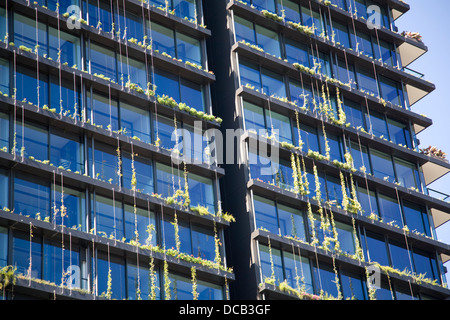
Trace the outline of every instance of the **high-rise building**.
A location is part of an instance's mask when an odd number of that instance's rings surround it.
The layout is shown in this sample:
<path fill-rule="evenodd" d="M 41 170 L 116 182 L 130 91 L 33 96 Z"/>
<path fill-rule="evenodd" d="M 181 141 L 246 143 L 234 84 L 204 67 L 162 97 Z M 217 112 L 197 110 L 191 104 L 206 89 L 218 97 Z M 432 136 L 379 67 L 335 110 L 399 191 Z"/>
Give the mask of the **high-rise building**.
<path fill-rule="evenodd" d="M 182 145 L 181 136 L 201 137 L 206 129 L 220 127 L 221 120 L 212 115 L 210 88 L 215 79 L 208 62 L 205 41 L 212 33 L 204 27 L 201 3 L 194 0 L 140 2 L 136 1 L 71 0 L 9 1 L 0 2 L 0 76 L 1 80 L 0 115 L 0 265 L 5 276 L 14 272 L 16 283 L 3 292 L 6 299 L 42 298 L 47 299 L 94 299 L 101 298 L 124 299 L 189 299 L 196 295 L 200 299 L 226 299 L 228 282 L 235 278 L 226 261 L 223 231 L 230 225 L 226 215 L 220 213 L 220 193 L 218 180 L 224 173 L 223 169 L 203 158 L 202 145 Z M 174 163 L 171 154 L 176 151 L 197 161 Z M 174 129 L 180 129 L 179 140 L 171 139 Z"/>
<path fill-rule="evenodd" d="M 449 164 L 436 149 L 420 150 L 417 134 L 432 124 L 430 119 L 413 111 L 415 103 L 434 90 L 435 86 L 408 68 L 409 64 L 426 52 L 427 48 L 418 33 L 398 33 L 395 20 L 410 9 L 404 1 L 336 0 L 332 1 L 298 0 L 224 0 L 206 3 L 206 23 L 212 31 L 208 53 L 216 74 L 215 90 L 217 114 L 224 119 L 222 128 L 244 129 L 242 153 L 247 162 L 240 166 L 226 165 L 222 186 L 224 206 L 238 220 L 228 228 L 227 258 L 234 268 L 236 280 L 232 286 L 231 297 L 251 299 L 324 299 L 329 298 L 360 299 L 445 299 L 449 297 L 443 264 L 449 257 L 449 245 L 437 241 L 435 228 L 448 221 L 449 204 L 432 196 L 426 186 L 449 171 Z"/>
<path fill-rule="evenodd" d="M 394 21 L 409 10 L 408 4 L 398 0 L 201 0 L 37 0 L 5 0 L 0 3 L 0 265 L 0 284 L 11 280 L 1 293 L 3 299 L 209 299 L 450 299 L 443 263 L 450 259 L 450 246 L 437 240 L 435 229 L 449 220 L 450 205 L 426 187 L 450 171 L 450 165 L 438 149 L 419 147 L 418 133 L 432 125 L 432 120 L 414 112 L 413 105 L 436 88 L 407 66 L 428 50 L 418 33 L 399 34 Z M 221 154 L 237 156 L 221 159 L 218 132 L 233 131 L 237 144 Z"/>

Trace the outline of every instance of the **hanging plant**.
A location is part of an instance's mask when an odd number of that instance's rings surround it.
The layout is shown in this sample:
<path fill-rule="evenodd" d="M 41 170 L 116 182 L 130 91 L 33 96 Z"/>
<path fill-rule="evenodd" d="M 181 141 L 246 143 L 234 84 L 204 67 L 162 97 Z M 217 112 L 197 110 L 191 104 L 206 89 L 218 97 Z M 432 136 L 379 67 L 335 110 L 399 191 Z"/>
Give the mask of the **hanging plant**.
<path fill-rule="evenodd" d="M 325 159 L 329 161 L 330 159 L 330 150 L 331 150 L 329 145 L 329 141 L 328 141 L 326 132 L 325 127 L 323 121 L 322 123 L 322 129 L 324 138 L 325 146 L 325 150 L 326 154 L 325 155 Z"/>
<path fill-rule="evenodd" d="M 298 146 L 299 150 L 302 150 L 304 144 L 301 137 L 300 125 L 299 118 L 299 114 L 297 110 L 295 111 L 296 121 L 298 137 Z M 306 102 L 306 98 L 304 98 L 305 104 Z"/>
<path fill-rule="evenodd" d="M 316 235 L 315 226 L 315 220 L 311 205 L 309 201 L 307 203 L 307 214 L 309 221 L 311 233 L 311 245 L 314 246 L 319 243 L 319 242 Z"/>
<path fill-rule="evenodd" d="M 107 286 L 107 290 L 105 296 L 108 300 L 111 300 L 112 294 L 112 279 L 111 270 L 110 266 L 108 271 Z"/>
<path fill-rule="evenodd" d="M 178 223 L 177 214 L 175 210 L 174 218 L 174 222 L 170 223 L 172 224 L 174 228 L 175 240 L 176 248 L 177 252 L 180 252 L 180 248 L 181 244 L 179 234 L 179 227 Z"/>
<path fill-rule="evenodd" d="M 315 197 L 314 195 L 313 199 L 319 202 L 320 203 L 322 197 L 321 192 L 321 185 L 319 179 L 317 168 L 315 164 L 313 166 L 313 170 L 315 181 Z"/>
<path fill-rule="evenodd" d="M 349 201 L 346 190 L 346 186 L 344 177 L 342 171 L 340 171 L 341 193 L 342 191 L 342 208 L 347 211 L 349 206 Z"/>
<path fill-rule="evenodd" d="M 290 159 L 291 157 L 291 163 L 292 175 L 294 182 L 294 192 L 295 194 L 299 194 L 299 188 L 298 175 L 298 171 L 297 167 L 294 153 L 291 153 Z"/>
<path fill-rule="evenodd" d="M 196 269 L 193 265 L 191 268 L 191 278 L 192 288 L 193 300 L 198 300 L 198 297 L 199 295 L 197 291 L 197 282 L 196 273 Z"/>
<path fill-rule="evenodd" d="M 272 249 L 271 244 L 270 237 L 268 237 L 268 244 L 270 261 L 271 269 L 271 274 L 270 278 L 266 278 L 265 281 L 265 282 L 270 284 L 275 285 L 276 280 L 274 264 L 273 260 Z"/>
<path fill-rule="evenodd" d="M 131 166 L 132 170 L 131 187 L 132 191 L 136 191 L 137 181 L 136 177 L 135 162 L 134 156 L 135 156 L 134 152 L 132 152 L 131 155 Z M 118 158 L 120 155 L 121 154 L 118 154 Z M 120 153 L 120 149 L 118 149 L 119 151 Z"/>
<path fill-rule="evenodd" d="M 335 258 L 333 254 L 332 262 L 333 260 L 333 270 L 335 274 L 335 282 L 338 293 L 338 296 L 337 299 L 342 301 L 343 297 L 340 286 L 339 274 L 338 274 L 335 262 Z"/>
<path fill-rule="evenodd" d="M 149 300 L 156 300 L 157 296 L 156 295 L 156 282 L 157 280 L 155 268 L 154 259 L 153 255 L 151 255 L 149 265 L 149 273 L 150 287 Z"/>
<path fill-rule="evenodd" d="M 220 248 L 220 244 L 221 246 L 220 240 L 218 236 L 216 224 L 215 220 L 214 219 L 213 226 L 214 231 L 215 247 L 215 258 L 214 260 L 218 267 L 220 266 L 222 261 L 221 262 Z"/>
<path fill-rule="evenodd" d="M 183 195 L 184 201 L 183 206 L 187 208 L 189 208 L 191 202 L 189 193 L 188 174 L 187 168 L 186 167 L 186 163 L 184 163 L 184 191 Z"/>
<path fill-rule="evenodd" d="M 352 217 L 353 235 L 355 243 L 355 255 L 354 255 L 359 261 L 363 262 L 365 261 L 363 251 L 361 247 L 359 239 L 357 234 L 354 217 Z"/>
<path fill-rule="evenodd" d="M 164 282 L 164 286 L 165 300 L 171 300 L 171 293 L 170 286 L 171 282 L 169 277 L 168 266 L 167 260 L 165 258 L 164 263 L 163 272 Z"/>

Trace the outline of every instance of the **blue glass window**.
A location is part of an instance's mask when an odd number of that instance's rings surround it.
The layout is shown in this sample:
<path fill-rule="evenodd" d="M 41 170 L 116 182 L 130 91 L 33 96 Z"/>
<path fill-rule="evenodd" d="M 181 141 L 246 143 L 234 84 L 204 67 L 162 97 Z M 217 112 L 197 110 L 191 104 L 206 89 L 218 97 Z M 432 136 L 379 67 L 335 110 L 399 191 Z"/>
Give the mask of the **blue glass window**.
<path fill-rule="evenodd" d="M 175 135 L 172 141 L 172 135 L 175 129 L 174 124 L 175 120 L 167 118 L 163 116 L 158 116 L 154 118 L 154 125 L 153 125 L 155 141 L 158 137 L 160 140 L 160 146 L 169 149 L 173 149 L 176 143 L 180 143 L 175 141 Z M 176 120 L 177 128 L 181 128 L 181 123 Z M 178 138 L 181 139 L 181 137 Z"/>
<path fill-rule="evenodd" d="M 4 208 L 9 208 L 9 204 L 8 197 L 9 199 L 9 194 L 8 190 L 10 189 L 9 187 L 9 183 L 8 174 L 6 170 L 2 169 L 0 169 L 0 191 L 1 189 L 0 196 L 0 211 Z"/>
<path fill-rule="evenodd" d="M 39 75 L 39 81 L 37 80 L 36 75 L 36 71 L 22 66 L 17 66 L 16 80 L 17 96 L 17 100 L 22 101 L 26 101 L 31 102 L 35 105 L 43 106 L 48 104 L 48 83 L 47 76 L 41 73 Z M 34 90 L 30 90 L 31 87 Z M 39 87 L 39 90 L 36 88 Z"/>
<path fill-rule="evenodd" d="M 73 80 L 71 81 L 64 79 L 60 79 L 52 75 L 50 83 L 50 108 L 55 109 L 56 113 L 60 113 L 64 115 L 68 114 L 72 114 L 72 116 L 79 117 L 81 102 L 81 90 L 79 85 L 74 86 Z"/>
<path fill-rule="evenodd" d="M 344 299 L 357 300 L 366 300 L 366 288 L 365 283 L 360 275 L 348 272 L 349 271 L 341 270 L 340 277 L 342 292 Z"/>
<path fill-rule="evenodd" d="M 388 123 L 389 134 L 390 140 L 399 145 L 406 146 L 409 148 L 412 148 L 412 141 L 410 131 L 408 125 L 409 124 L 402 123 L 388 118 L 387 124 Z"/>
<path fill-rule="evenodd" d="M 375 57 L 377 60 L 381 59 L 383 63 L 385 63 L 390 66 L 393 67 L 397 65 L 397 59 L 395 51 L 393 48 L 392 44 L 389 43 L 383 40 L 379 40 L 379 42 L 374 42 L 374 49 Z"/>
<path fill-rule="evenodd" d="M 98 295 L 103 296 L 107 295 L 108 287 L 108 278 L 109 270 L 111 270 L 111 299 L 125 299 L 126 295 L 125 274 L 125 268 L 124 259 L 118 256 L 113 255 L 109 255 L 103 252 L 99 252 L 96 264 L 94 262 L 93 264 L 95 268 L 97 278 L 93 277 L 97 282 L 97 287 Z"/>
<path fill-rule="evenodd" d="M 254 45 L 256 45 L 256 37 L 253 23 L 249 21 L 248 20 L 235 15 L 234 17 L 235 25 L 236 42 L 244 41 Z"/>
<path fill-rule="evenodd" d="M 395 182 L 396 180 L 392 159 L 390 155 L 371 149 L 370 150 L 370 154 L 372 169 L 374 176 L 389 182 Z"/>
<path fill-rule="evenodd" d="M 304 289 L 305 292 L 312 294 L 313 292 L 313 282 L 309 260 L 308 258 L 301 256 L 295 255 L 290 252 L 283 251 L 283 260 L 284 264 L 285 278 L 287 282 L 292 288 L 297 289 Z"/>
<path fill-rule="evenodd" d="M 362 187 L 358 187 L 358 201 L 359 201 L 361 205 L 363 210 L 363 214 L 370 217 L 371 213 L 375 213 L 377 217 L 379 217 L 379 213 L 378 204 L 375 192 Z"/>
<path fill-rule="evenodd" d="M 431 234 L 430 228 L 429 217 L 425 208 L 419 205 L 403 200 L 403 210 L 405 219 L 405 223 L 411 231 L 415 231 L 427 235 L 425 236 L 430 236 Z"/>
<path fill-rule="evenodd" d="M 259 25 L 255 25 L 257 44 L 260 47 L 266 52 L 277 57 L 281 57 L 281 53 L 279 37 L 277 32 L 271 30 L 266 28 Z"/>
<path fill-rule="evenodd" d="M 318 137 L 316 128 L 311 127 L 307 125 L 305 125 L 301 123 L 300 125 L 301 135 L 302 142 L 304 143 L 304 147 L 303 150 L 310 150 L 320 152 Z"/>
<path fill-rule="evenodd" d="M 222 300 L 224 299 L 223 294 L 223 289 L 221 286 L 205 282 L 200 280 L 197 283 L 198 300 Z"/>
<path fill-rule="evenodd" d="M 309 67 L 309 58 L 308 51 L 306 45 L 289 39 L 288 37 L 285 44 L 286 56 L 286 57 L 289 63 L 298 63 L 305 66 L 305 67 Z"/>
<path fill-rule="evenodd" d="M 259 10 L 267 10 L 274 13 L 276 12 L 276 9 L 274 0 L 252 0 L 252 4 Z"/>
<path fill-rule="evenodd" d="M 56 11 L 57 9 L 57 3 L 59 6 L 59 13 L 61 14 L 65 13 L 70 5 L 78 5 L 79 7 L 79 1 L 77 0 L 47 0 L 47 5 L 50 10 Z"/>
<path fill-rule="evenodd" d="M 207 229 L 203 227 L 192 225 L 192 245 L 193 253 L 194 257 L 197 257 L 211 261 L 214 261 L 215 257 L 215 242 L 214 233 L 212 229 Z"/>
<path fill-rule="evenodd" d="M 295 103 L 298 107 L 302 108 L 306 108 L 310 110 L 312 109 L 312 103 L 311 105 L 312 97 L 312 93 L 310 85 L 304 84 L 302 85 L 300 82 L 290 79 L 289 83 L 290 97 L 290 101 Z"/>
<path fill-rule="evenodd" d="M 152 42 L 152 46 L 153 50 L 158 51 L 161 53 L 164 52 L 168 54 L 173 57 L 175 57 L 176 53 L 174 33 L 171 29 L 163 26 L 159 24 L 153 22 L 147 27 L 150 29 L 151 27 L 151 33 L 148 29 L 148 34 L 151 34 Z"/>
<path fill-rule="evenodd" d="M 0 59 L 0 90 L 2 94 L 8 94 L 9 96 L 9 61 L 4 59 Z M 1 19 L 0 22 L 1 24 Z"/>
<path fill-rule="evenodd" d="M 364 55 L 368 56 L 372 58 L 374 57 L 373 50 L 370 35 L 357 31 L 356 36 L 356 38 L 352 30 L 351 35 L 352 43 L 352 47 L 356 52 L 360 52 Z"/>
<path fill-rule="evenodd" d="M 316 294 L 320 294 L 321 289 L 322 290 L 330 295 L 334 297 L 338 297 L 338 292 L 337 285 L 335 282 L 335 274 L 331 266 L 329 266 L 322 263 L 318 265 L 320 266 L 315 265 L 313 267 L 315 287 L 316 289 Z"/>
<path fill-rule="evenodd" d="M 197 39 L 178 32 L 176 32 L 177 57 L 177 58 L 182 60 L 186 62 L 187 61 L 194 63 L 202 67 L 202 58 L 200 41 Z"/>
<path fill-rule="evenodd" d="M 250 150 L 249 153 L 250 175 L 252 179 L 258 179 L 264 182 L 273 182 L 274 177 L 273 176 L 274 171 L 272 167 L 271 159 L 260 154 L 258 154 L 256 150 Z"/>
<path fill-rule="evenodd" d="M 52 130 L 50 137 L 50 162 L 58 167 L 62 167 L 66 170 L 69 170 L 73 172 L 84 173 L 84 157 L 83 146 L 82 142 L 81 137 L 72 134 L 57 130 Z"/>
<path fill-rule="evenodd" d="M 383 266 L 390 266 L 389 258 L 387 253 L 385 240 L 383 236 L 369 232 L 366 232 L 366 236 L 368 256 L 370 257 L 369 261 L 373 262 L 377 262 Z"/>
<path fill-rule="evenodd" d="M 392 267 L 401 271 L 412 272 L 411 267 L 411 258 L 405 244 L 396 241 L 390 240 L 389 243 L 389 248 L 392 261 Z"/>
<path fill-rule="evenodd" d="M 264 111 L 262 107 L 259 106 L 246 101 L 244 101 L 243 104 L 244 110 L 245 126 L 246 130 L 254 130 L 255 132 L 259 134 L 261 130 L 265 131 Z"/>
<path fill-rule="evenodd" d="M 12 247 L 13 253 L 12 265 L 17 268 L 17 273 L 27 276 L 28 275 L 35 279 L 41 279 L 42 271 L 42 254 L 41 237 L 37 235 L 32 236 L 31 246 L 30 243 L 30 234 L 23 232 L 15 231 L 13 238 L 13 243 Z M 29 262 L 31 257 L 31 263 Z"/>
<path fill-rule="evenodd" d="M 379 94 L 377 81 L 373 71 L 370 71 L 363 69 L 357 67 L 357 78 L 358 88 L 376 96 L 380 95 Z"/>
<path fill-rule="evenodd" d="M 345 224 L 335 220 L 336 230 L 338 234 L 338 240 L 340 244 L 342 252 L 352 255 L 356 254 L 355 253 L 355 242 L 353 230 L 353 226 Z"/>
<path fill-rule="evenodd" d="M 267 128 L 270 135 L 275 134 L 276 141 L 282 142 L 293 143 L 291 126 L 289 117 L 266 109 L 266 118 Z M 276 132 L 272 132 L 272 127 L 276 131 L 278 131 L 278 135 L 274 133 Z"/>
<path fill-rule="evenodd" d="M 197 15 L 198 10 L 197 7 L 196 0 L 172 0 L 173 2 L 173 8 L 175 11 L 175 15 L 183 19 L 186 18 L 190 20 L 198 21 L 199 17 Z"/>
<path fill-rule="evenodd" d="M 97 0 L 87 0 L 84 2 L 83 0 L 83 12 L 89 16 L 84 18 L 90 23 L 88 24 L 94 27 L 99 28 L 106 32 L 111 32 L 112 30 L 113 17 L 111 12 L 112 8 L 112 4 L 103 1 Z M 125 26 L 115 25 L 115 32 L 120 31 L 122 36 L 124 33 Z"/>
<path fill-rule="evenodd" d="M 389 134 L 384 114 L 377 112 L 372 110 L 371 112 L 370 110 L 370 117 L 365 111 L 366 121 L 367 124 L 373 134 L 381 138 L 389 139 Z"/>
<path fill-rule="evenodd" d="M 118 165 L 118 160 L 117 155 L 114 149 L 108 145 L 97 142 L 96 141 L 95 146 L 93 163 L 94 165 L 94 169 L 92 177 L 103 181 L 118 185 L 120 185 L 120 177 L 118 174 L 119 170 Z M 92 166 L 92 159 L 90 159 L 90 163 Z"/>
<path fill-rule="evenodd" d="M 6 10 L 4 8 L 0 7 L 0 37 L 1 39 L 5 39 L 8 27 L 7 24 L 6 14 Z"/>
<path fill-rule="evenodd" d="M 177 216 L 178 224 L 178 236 L 180 240 L 180 251 L 189 255 L 192 254 L 192 250 L 191 233 L 189 222 L 181 220 Z M 163 227 L 164 239 L 163 247 L 167 249 L 176 249 L 176 242 L 175 225 L 174 218 L 165 216 L 163 223 Z"/>
<path fill-rule="evenodd" d="M 338 58 L 337 69 L 337 75 L 339 80 L 345 84 L 350 84 L 352 88 L 356 88 L 356 78 L 354 65 L 350 63 L 346 63 L 344 60 Z"/>
<path fill-rule="evenodd" d="M 355 128 L 361 128 L 366 129 L 365 127 L 363 114 L 361 110 L 361 106 L 360 105 L 356 103 L 346 99 L 344 102 L 344 110 L 346 115 L 346 119 L 348 123 L 349 123 Z"/>
<path fill-rule="evenodd" d="M 109 78 L 117 83 L 117 68 L 116 63 L 115 52 L 110 49 L 112 48 L 105 48 L 92 42 L 90 44 L 90 70 L 91 74 L 103 75 L 105 77 Z"/>
<path fill-rule="evenodd" d="M 48 31 L 49 41 L 49 57 L 56 61 L 60 61 L 62 64 L 66 64 L 71 67 L 76 65 L 79 68 L 81 68 L 81 53 L 80 38 L 68 33 L 49 27 L 49 33 Z"/>
<path fill-rule="evenodd" d="M 135 264 L 131 263 L 127 263 L 127 282 L 128 286 L 127 290 L 128 294 L 128 300 L 138 300 L 139 298 L 143 300 L 151 300 L 151 294 L 152 275 L 150 273 L 148 264 L 141 264 L 139 267 Z M 156 300 L 160 300 L 160 294 L 161 294 L 159 286 L 160 281 L 159 272 L 159 268 L 155 266 L 154 270 L 155 292 L 155 296 Z M 141 292 L 138 294 L 138 290 Z"/>
<path fill-rule="evenodd" d="M 8 255 L 8 229 L 4 227 L 0 227 L 0 268 L 1 268 L 5 267 L 8 263 L 8 259 L 7 261 Z M 0 178 L 1 180 L 1 175 Z"/>
<path fill-rule="evenodd" d="M 146 67 L 144 62 L 122 55 L 118 55 L 118 67 L 120 83 L 125 85 L 129 82 L 138 85 L 141 89 L 147 88 L 147 82 Z"/>
<path fill-rule="evenodd" d="M 143 193 L 150 194 L 154 192 L 153 183 L 153 175 L 152 164 L 151 160 L 140 157 L 136 155 L 134 157 L 134 163 L 136 183 L 136 191 Z M 123 181 L 124 187 L 131 190 L 133 189 L 132 182 L 133 175 L 132 170 L 132 165 L 133 163 L 131 155 L 132 154 L 124 153 L 122 159 L 123 177 Z"/>
<path fill-rule="evenodd" d="M 338 43 L 346 48 L 351 48 L 350 41 L 348 27 L 347 25 L 342 24 L 335 21 L 332 22 L 332 23 L 334 34 L 334 39 L 336 43 Z"/>
<path fill-rule="evenodd" d="M 157 94 L 161 95 L 165 94 L 173 98 L 175 101 L 180 102 L 179 80 L 177 76 L 168 72 L 160 70 L 155 70 L 155 83 L 157 87 L 156 92 Z"/>
<path fill-rule="evenodd" d="M 271 258 L 273 262 L 273 268 L 275 279 L 275 285 L 283 281 L 284 281 L 282 261 L 281 251 L 277 249 L 271 248 L 271 253 L 270 255 L 269 247 L 261 244 L 259 246 L 260 261 L 261 265 L 261 269 L 263 280 L 267 278 L 271 278 L 272 274 Z"/>
<path fill-rule="evenodd" d="M 189 193 L 191 202 L 190 204 L 192 208 L 199 205 L 208 208 L 209 213 L 215 213 L 215 201 L 213 181 L 212 179 L 189 173 L 188 175 Z"/>
<path fill-rule="evenodd" d="M 80 191 L 64 186 L 64 190 L 58 185 L 53 185 L 52 190 L 54 198 L 52 203 L 58 212 L 53 212 L 52 220 L 56 222 L 57 225 L 63 225 L 67 227 L 83 231 L 85 230 L 85 215 L 86 201 L 84 192 Z"/>
<path fill-rule="evenodd" d="M 316 35 L 320 35 L 323 31 L 323 23 L 320 15 L 319 12 L 312 10 L 311 9 L 301 5 L 302 23 L 304 25 L 314 28 L 315 33 Z"/>
<path fill-rule="evenodd" d="M 397 182 L 402 186 L 409 188 L 417 188 L 420 190 L 421 185 L 420 180 L 419 173 L 416 165 L 413 163 L 397 158 L 394 159 L 394 160 L 397 177 Z"/>
<path fill-rule="evenodd" d="M 143 21 L 142 17 L 140 17 L 136 14 L 127 9 L 128 10 L 124 11 L 121 7 L 120 11 L 120 15 L 117 15 L 117 9 L 115 15 L 115 21 L 117 28 L 120 26 L 122 30 L 121 36 L 125 35 L 125 29 L 126 31 L 126 38 L 129 39 L 133 38 L 139 41 L 143 40 L 144 34 Z"/>
<path fill-rule="evenodd" d="M 401 88 L 401 84 L 397 82 L 380 75 L 380 78 L 381 95 L 384 100 L 398 106 L 403 106 L 404 104 L 403 93 Z"/>
<path fill-rule="evenodd" d="M 258 90 L 261 90 L 262 86 L 261 85 L 261 80 L 259 70 L 257 65 L 246 61 L 241 59 L 240 60 L 239 68 L 240 74 L 240 80 L 241 86 L 245 86 L 249 85 L 253 87 Z"/>
<path fill-rule="evenodd" d="M 170 285 L 169 284 L 170 290 L 170 300 L 193 300 L 192 287 L 192 283 L 190 279 L 174 274 L 169 273 L 169 277 Z M 163 299 L 168 300 L 169 297 L 165 296 Z"/>
<path fill-rule="evenodd" d="M 150 112 L 147 110 L 133 106 L 127 103 L 120 103 L 120 122 L 122 133 L 128 136 L 132 137 L 136 137 L 140 140 L 147 143 L 151 143 L 150 115 Z"/>
<path fill-rule="evenodd" d="M 137 241 L 142 245 L 157 245 L 157 240 L 156 229 L 151 232 L 151 234 L 148 233 L 148 226 L 152 225 L 156 228 L 156 224 L 155 215 L 152 211 L 138 207 L 135 207 L 131 205 L 126 204 L 124 205 L 125 221 L 125 236 L 127 241 L 133 240 Z M 149 241 L 151 237 L 151 243 Z"/>
<path fill-rule="evenodd" d="M 283 12 L 284 10 L 285 20 L 287 21 L 291 21 L 296 23 L 300 22 L 300 9 L 298 4 L 293 1 L 289 0 L 277 0 L 277 4 L 278 12 L 279 14 Z"/>
<path fill-rule="evenodd" d="M 24 46 L 34 52 L 36 45 L 39 45 L 38 52 L 41 55 L 47 53 L 47 28 L 45 24 L 40 22 L 38 24 L 38 31 L 36 31 L 36 23 L 35 19 L 29 18 L 15 12 L 14 13 L 14 43 L 16 47 Z"/>
<path fill-rule="evenodd" d="M 174 195 L 176 191 L 181 189 L 184 190 L 184 177 L 181 176 L 176 167 L 172 167 L 158 163 L 156 163 L 156 189 L 157 193 L 162 195 L 164 197 L 170 197 Z M 191 203 L 192 205 L 192 198 Z"/>
<path fill-rule="evenodd" d="M 81 284 L 81 275 L 75 273 L 73 276 L 79 275 L 78 279 L 71 277 L 72 283 L 68 284 L 69 275 L 72 275 L 71 267 L 81 267 L 80 260 L 80 256 L 78 246 L 66 243 L 63 250 L 62 250 L 60 241 L 54 241 L 48 240 L 44 242 L 44 265 L 43 280 L 46 280 L 58 285 L 62 284 L 66 286 L 71 286 L 75 288 L 79 288 L 74 284 Z"/>
<path fill-rule="evenodd" d="M 20 214 L 34 218 L 40 217 L 42 220 L 50 216 L 50 186 L 42 182 L 42 179 L 28 174 L 26 176 L 20 173 L 17 173 L 14 180 L 14 212 Z"/>
<path fill-rule="evenodd" d="M 0 150 L 7 152 L 8 152 L 9 148 L 9 116 L 8 114 L 0 113 Z"/>
<path fill-rule="evenodd" d="M 379 193 L 379 201 L 382 220 L 386 223 L 392 223 L 396 225 L 401 228 L 403 227 L 402 217 L 401 210 L 400 206 L 397 200 L 388 196 Z"/>
<path fill-rule="evenodd" d="M 278 221 L 276 209 L 275 202 L 258 196 L 254 196 L 254 207 L 256 224 L 256 228 L 263 228 L 274 234 L 278 234 Z"/>
<path fill-rule="evenodd" d="M 325 74 L 326 75 L 331 76 L 331 66 L 330 62 L 329 55 L 322 52 L 318 52 L 314 50 L 314 51 L 310 56 L 310 65 L 315 69 L 317 73 Z"/>
<path fill-rule="evenodd" d="M 118 131 L 119 129 L 118 108 L 117 101 L 111 98 L 93 93 L 93 99 L 88 91 L 87 100 L 87 105 L 88 119 L 91 119 L 91 123 L 95 125 L 100 126 L 104 129 L 109 129 L 113 131 Z"/>
<path fill-rule="evenodd" d="M 277 204 L 278 219 L 280 230 L 282 235 L 291 236 L 297 239 L 306 240 L 304 220 L 302 211 L 294 208 L 279 204 Z"/>
<path fill-rule="evenodd" d="M 124 237 L 124 229 L 123 212 L 121 203 L 108 198 L 102 196 L 96 195 L 95 198 L 95 204 L 93 207 L 95 218 L 95 220 L 93 215 L 93 221 L 96 221 L 96 234 L 101 236 L 108 237 L 112 237 L 119 240 Z"/>
<path fill-rule="evenodd" d="M 19 154 L 23 153 L 25 157 L 33 157 L 39 160 L 46 160 L 49 158 L 48 153 L 48 131 L 44 128 L 38 126 L 27 123 L 25 123 L 23 127 L 21 123 L 16 123 L 16 138 L 17 148 L 16 152 Z"/>
<path fill-rule="evenodd" d="M 441 282 L 440 275 L 438 271 L 438 267 L 436 259 L 432 253 L 429 253 L 419 249 L 413 248 L 413 256 L 415 269 L 415 273 L 419 275 L 424 274 L 427 279 L 436 280 L 439 285 Z"/>
<path fill-rule="evenodd" d="M 342 195 L 342 191 L 340 179 L 332 176 L 327 175 L 326 179 L 326 183 L 328 199 L 330 201 L 335 201 L 335 204 L 340 206 L 341 205 L 343 200 Z M 348 190 L 346 187 L 346 191 L 348 195 Z"/>
<path fill-rule="evenodd" d="M 205 101 L 203 89 L 203 86 L 199 84 L 186 79 L 181 78 L 180 85 L 180 91 L 181 101 L 190 107 L 194 108 L 198 111 L 205 111 Z M 173 87 L 172 90 L 173 92 Z"/>
<path fill-rule="evenodd" d="M 368 148 L 364 145 L 360 145 L 354 142 L 351 142 L 351 150 L 353 161 L 354 167 L 358 170 L 363 171 L 364 167 L 367 173 L 371 173 L 371 165 L 368 152 Z"/>

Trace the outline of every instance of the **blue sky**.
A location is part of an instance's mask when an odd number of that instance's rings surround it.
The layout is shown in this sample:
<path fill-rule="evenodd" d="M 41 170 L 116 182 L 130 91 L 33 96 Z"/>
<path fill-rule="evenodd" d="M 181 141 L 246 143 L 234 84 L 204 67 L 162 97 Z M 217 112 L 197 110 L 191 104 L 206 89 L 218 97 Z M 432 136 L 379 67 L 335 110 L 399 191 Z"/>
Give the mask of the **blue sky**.
<path fill-rule="evenodd" d="M 450 58 L 449 54 L 450 48 L 450 35 L 446 29 L 449 20 L 450 0 L 406 0 L 411 7 L 410 11 L 405 14 L 396 21 L 399 32 L 406 31 L 418 32 L 423 36 L 423 40 L 429 51 L 408 67 L 426 75 L 425 79 L 433 82 L 436 86 L 436 90 L 412 106 L 412 110 L 420 114 L 424 114 L 433 120 L 434 125 L 417 135 L 421 142 L 421 149 L 431 145 L 436 146 L 448 154 L 447 158 L 450 159 L 450 99 L 446 99 L 450 90 Z M 450 173 L 428 187 L 450 194 Z M 438 239 L 450 245 L 450 222 L 437 229 Z M 450 282 L 450 273 L 448 273 L 446 279 Z M 446 263 L 447 268 L 450 272 L 450 263 Z"/>

